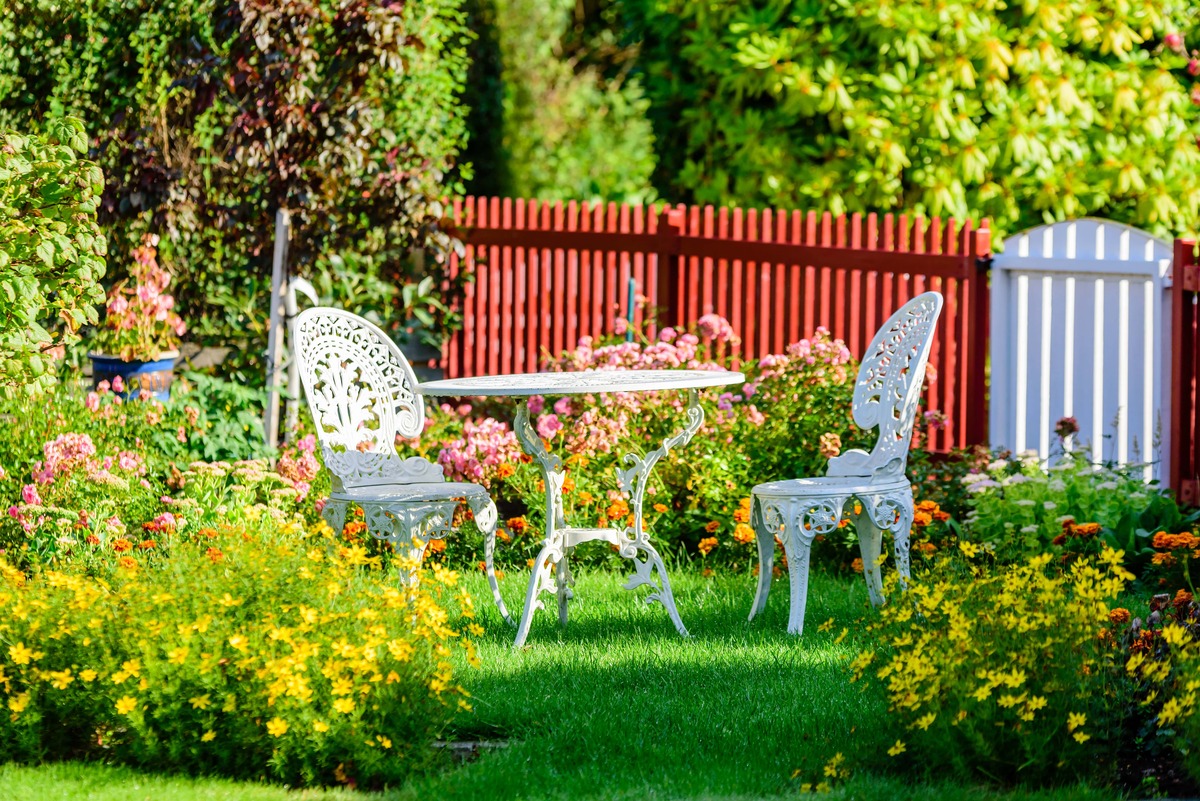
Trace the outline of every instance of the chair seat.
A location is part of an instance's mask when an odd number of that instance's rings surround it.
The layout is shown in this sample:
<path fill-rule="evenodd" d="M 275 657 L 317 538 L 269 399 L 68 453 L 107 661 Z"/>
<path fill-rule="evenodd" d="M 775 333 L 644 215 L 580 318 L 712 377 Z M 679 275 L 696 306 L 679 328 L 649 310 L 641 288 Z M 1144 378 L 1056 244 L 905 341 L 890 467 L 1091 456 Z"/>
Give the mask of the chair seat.
<path fill-rule="evenodd" d="M 330 500 L 357 503 L 367 502 L 422 502 L 445 501 L 461 498 L 470 498 L 480 496 L 489 496 L 487 490 L 480 485 L 456 482 L 436 482 L 432 483 L 394 484 L 373 485 L 353 488 L 331 493 Z"/>
<path fill-rule="evenodd" d="M 840 495 L 848 495 L 886 493 L 910 489 L 910 481 L 905 477 L 879 482 L 865 476 L 826 476 L 777 481 L 760 484 L 753 488 L 752 495 L 765 498 L 821 497 L 833 494 Z"/>

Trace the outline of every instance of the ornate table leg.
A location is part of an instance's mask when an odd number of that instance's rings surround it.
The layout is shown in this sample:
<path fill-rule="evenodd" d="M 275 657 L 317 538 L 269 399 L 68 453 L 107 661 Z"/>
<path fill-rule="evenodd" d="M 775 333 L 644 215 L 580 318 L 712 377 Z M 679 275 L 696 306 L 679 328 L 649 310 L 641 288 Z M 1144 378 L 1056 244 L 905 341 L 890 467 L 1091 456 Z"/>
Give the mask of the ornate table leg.
<path fill-rule="evenodd" d="M 494 569 L 494 556 L 496 544 L 495 532 L 498 521 L 498 513 L 495 505 L 489 496 L 476 495 L 468 498 L 468 503 L 473 513 L 476 525 L 485 536 L 485 571 L 493 594 L 494 600 L 505 622 L 514 627 L 517 625 L 510 615 L 500 593 Z"/>
<path fill-rule="evenodd" d="M 704 415 L 699 403 L 699 391 L 691 388 L 685 413 L 687 421 L 682 431 L 664 441 L 659 448 L 642 457 L 627 453 L 622 460 L 632 466 L 624 470 L 618 470 L 618 484 L 621 489 L 631 493 L 631 505 L 634 516 L 633 526 L 626 527 L 618 542 L 620 555 L 634 562 L 634 572 L 623 587 L 629 591 L 647 585 L 653 589 L 646 599 L 647 603 L 658 601 L 663 605 L 679 633 L 688 637 L 688 632 L 679 616 L 662 559 L 651 543 L 643 525 L 643 503 L 649 476 L 654 466 L 674 448 L 687 444 L 703 423 Z M 644 561 L 638 558 L 639 550 L 646 555 Z"/>
<path fill-rule="evenodd" d="M 565 477 L 560 458 L 548 452 L 530 423 L 528 406 L 521 403 L 515 418 L 514 433 L 526 452 L 538 462 L 543 477 L 546 501 L 546 530 L 544 543 L 535 560 L 514 647 L 521 647 L 527 638 L 534 612 L 543 606 L 538 597 L 544 590 L 557 595 L 560 622 L 565 625 L 567 618 L 567 603 L 570 597 L 570 572 L 566 562 L 565 519 L 562 494 Z M 554 579 L 553 570 L 557 567 L 558 581 Z"/>

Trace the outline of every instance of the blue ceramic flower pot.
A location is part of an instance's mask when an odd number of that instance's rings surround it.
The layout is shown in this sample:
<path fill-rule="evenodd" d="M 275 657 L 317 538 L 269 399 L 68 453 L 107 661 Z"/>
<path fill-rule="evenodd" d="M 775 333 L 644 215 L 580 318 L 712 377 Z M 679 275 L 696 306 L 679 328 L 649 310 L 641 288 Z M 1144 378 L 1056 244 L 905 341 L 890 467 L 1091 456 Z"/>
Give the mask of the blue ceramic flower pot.
<path fill-rule="evenodd" d="M 179 356 L 178 350 L 160 354 L 158 359 L 151 361 L 126 361 L 117 357 L 95 353 L 90 354 L 93 376 L 93 387 L 98 386 L 100 382 L 107 381 L 111 385 L 114 379 L 119 376 L 124 385 L 122 391 L 118 393 L 123 399 L 137 398 L 142 389 L 149 390 L 156 399 L 165 402 L 170 398 L 170 387 L 174 380 L 174 368 Z"/>

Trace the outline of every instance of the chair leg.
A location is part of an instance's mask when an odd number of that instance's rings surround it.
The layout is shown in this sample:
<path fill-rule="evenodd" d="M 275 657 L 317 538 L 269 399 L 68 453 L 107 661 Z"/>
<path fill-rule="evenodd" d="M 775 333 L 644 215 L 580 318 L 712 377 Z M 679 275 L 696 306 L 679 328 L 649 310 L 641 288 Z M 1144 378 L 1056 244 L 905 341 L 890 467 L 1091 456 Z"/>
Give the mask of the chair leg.
<path fill-rule="evenodd" d="M 907 589 L 910 572 L 910 560 L 909 547 L 910 531 L 914 517 L 914 502 L 911 487 L 881 495 L 870 495 L 863 498 L 865 508 L 862 517 L 869 518 L 874 528 L 880 531 L 889 531 L 893 534 L 895 559 L 901 587 Z M 883 602 L 883 598 L 881 593 L 879 602 L 872 597 L 873 603 Z M 881 549 L 881 545 L 876 547 L 876 556 Z M 866 567 L 866 556 L 864 552 L 864 570 Z"/>
<path fill-rule="evenodd" d="M 494 569 L 494 554 L 496 546 L 496 529 L 498 521 L 498 513 L 494 503 L 490 498 L 471 501 L 471 506 L 476 525 L 485 536 L 485 570 L 495 603 L 502 617 L 509 626 L 516 627 L 517 623 L 513 619 L 507 609 L 499 589 Z"/>
<path fill-rule="evenodd" d="M 758 554 L 759 573 L 755 598 L 748 619 L 753 620 L 757 614 L 765 609 L 773 576 L 773 563 L 775 551 L 775 538 L 776 532 L 769 530 L 763 516 L 762 504 L 757 498 L 753 498 L 751 519 L 756 535 Z"/>
<path fill-rule="evenodd" d="M 328 499 L 322 509 L 321 516 L 333 530 L 336 536 L 341 536 L 344 526 L 348 510 L 348 504 L 345 502 Z"/>
<path fill-rule="evenodd" d="M 789 498 L 759 502 L 763 507 L 761 513 L 767 529 L 782 528 L 782 539 L 788 562 L 790 587 L 789 633 L 799 635 L 803 632 L 812 544 L 816 535 L 827 535 L 837 529 L 841 519 L 846 496 L 832 496 L 823 498 Z"/>
<path fill-rule="evenodd" d="M 881 574 L 880 557 L 882 546 L 882 531 L 865 511 L 854 516 L 858 535 L 864 577 L 872 604 L 878 606 L 884 602 Z"/>
<path fill-rule="evenodd" d="M 788 560 L 790 592 L 790 606 L 788 626 L 788 633 L 796 635 L 802 635 L 806 609 L 807 593 L 811 552 L 811 538 L 798 536 L 797 526 L 793 523 L 783 539 L 785 553 Z"/>

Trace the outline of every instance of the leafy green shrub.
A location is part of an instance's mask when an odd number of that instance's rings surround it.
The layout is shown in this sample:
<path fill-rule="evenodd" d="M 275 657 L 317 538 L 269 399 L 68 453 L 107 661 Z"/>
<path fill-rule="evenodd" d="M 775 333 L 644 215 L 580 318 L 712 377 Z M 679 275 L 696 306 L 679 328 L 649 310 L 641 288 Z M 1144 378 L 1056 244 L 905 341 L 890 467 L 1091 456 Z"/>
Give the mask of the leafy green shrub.
<path fill-rule="evenodd" d="M 710 0 L 626 0 L 622 6 L 631 37 L 641 45 L 639 60 L 659 154 L 655 184 L 669 199 L 732 205 L 813 208 L 841 212 L 901 210 L 963 218 L 991 217 L 998 237 L 1047 221 L 1089 215 L 1113 218 L 1168 236 L 1200 228 L 1200 186 L 1193 180 L 1200 163 L 1200 85 L 1188 46 L 1200 42 L 1200 13 L 1196 5 L 1069 0 L 1058 4 L 912 0 L 872 4 L 845 2 L 714 2 Z"/>
<path fill-rule="evenodd" d="M 1183 515 L 1173 498 L 1154 485 L 1147 485 L 1139 470 L 1096 466 L 1084 458 L 1068 455 L 1047 471 L 1037 459 L 999 459 L 989 464 L 987 471 L 968 474 L 961 479 L 973 497 L 972 508 L 965 521 L 970 540 L 987 545 L 1003 561 L 1017 561 L 1048 551 L 1064 554 L 1096 553 L 1102 545 L 1125 552 L 1126 567 L 1141 577 L 1153 557 L 1153 535 L 1159 531 L 1176 532 L 1188 528 L 1198 517 Z"/>
<path fill-rule="evenodd" d="M 430 742 L 459 708 L 469 708 L 447 659 L 451 647 L 473 648 L 450 624 L 436 597 L 455 585 L 455 575 L 440 568 L 425 576 L 420 589 L 408 589 L 360 547 L 335 545 L 327 525 L 308 532 L 299 524 L 263 516 L 258 524 L 158 532 L 155 546 L 125 550 L 106 544 L 86 547 L 92 552 L 57 570 L 39 570 L 27 575 L 0 559 L 0 753 L 0 759 L 25 761 L 66 755 L 100 757 L 162 769 L 256 777 L 265 774 L 294 784 L 395 783 L 431 757 Z"/>
<path fill-rule="evenodd" d="M 456 188 L 446 181 L 466 132 L 457 97 L 466 69 L 465 28 L 459 0 L 381 3 L 364 0 L 197 0 L 99 0 L 76 7 L 46 0 L 16 0 L 7 4 L 0 27 L 0 125 L 28 126 L 30 120 L 72 113 L 87 117 L 95 156 L 107 178 L 101 215 L 118 263 L 129 263 L 129 253 L 145 233 L 161 235 L 159 262 L 177 278 L 180 311 L 196 340 L 234 347 L 231 371 L 252 367 L 264 349 L 275 210 L 291 208 L 294 229 L 289 258 L 296 273 L 329 273 L 332 299 L 353 308 L 383 310 L 415 269 L 437 272 L 442 262 L 432 257 L 419 269 L 406 255 L 416 245 L 444 255 L 452 240 L 438 227 L 443 210 L 437 200 Z"/>
<path fill-rule="evenodd" d="M 889 752 L 895 765 L 930 773 L 949 770 L 970 781 L 984 779 L 1000 783 L 1059 784 L 1085 779 L 1107 783 L 1116 779 L 1116 755 L 1122 748 L 1125 723 L 1135 703 L 1114 632 L 1129 616 L 1115 617 L 1113 604 L 1133 576 L 1121 567 L 1123 554 L 1105 549 L 1097 559 L 1077 559 L 1065 573 L 1048 571 L 1054 556 L 1045 553 L 1024 563 L 997 568 L 945 557 L 901 593 L 892 578 L 888 603 L 868 628 L 875 643 L 852 662 L 853 679 L 887 695 L 890 714 L 876 723 L 894 731 L 895 743 Z M 960 548 L 969 557 L 979 556 L 977 546 L 965 542 Z"/>
<path fill-rule="evenodd" d="M 105 299 L 99 281 L 105 270 L 106 241 L 95 221 L 104 179 L 97 165 L 77 159 L 76 154 L 88 151 L 83 122 L 73 118 L 50 120 L 44 133 L 26 135 L 0 128 L 0 321 L 0 396 L 35 394 L 54 382 L 53 361 L 61 356 L 64 346 L 78 341 L 80 327 L 97 321 L 96 305 Z"/>

